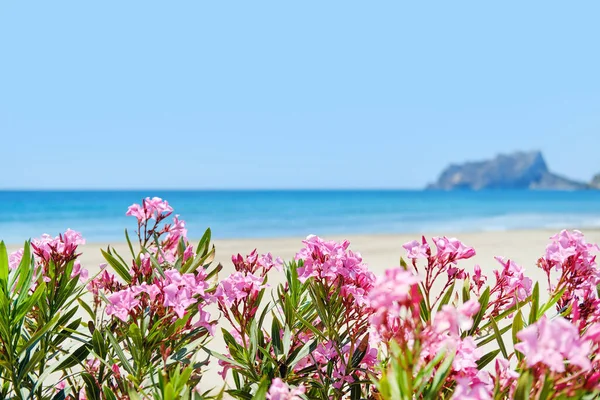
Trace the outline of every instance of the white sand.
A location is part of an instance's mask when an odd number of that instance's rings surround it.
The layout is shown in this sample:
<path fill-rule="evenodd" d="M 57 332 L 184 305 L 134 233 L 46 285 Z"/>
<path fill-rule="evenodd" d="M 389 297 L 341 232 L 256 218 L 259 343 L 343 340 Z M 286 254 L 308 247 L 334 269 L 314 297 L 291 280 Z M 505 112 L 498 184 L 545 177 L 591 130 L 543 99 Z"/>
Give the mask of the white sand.
<path fill-rule="evenodd" d="M 456 236 L 467 245 L 474 247 L 477 253 L 472 259 L 461 262 L 461 266 L 470 272 L 475 264 L 479 264 L 485 274 L 492 275 L 492 271 L 500 266 L 494 259 L 494 256 L 503 256 L 509 258 L 525 268 L 528 276 L 535 280 L 540 280 L 541 288 L 545 288 L 545 274 L 536 267 L 536 261 L 544 252 L 549 238 L 557 231 L 543 230 L 522 230 L 524 231 L 490 232 L 451 234 L 444 232 L 424 235 L 429 239 L 438 235 Z M 401 234 L 399 235 L 359 235 L 343 237 L 327 237 L 323 239 L 348 239 L 351 243 L 350 249 L 361 253 L 364 260 L 376 274 L 381 274 L 385 269 L 399 266 L 399 258 L 405 254 L 401 246 L 408 241 L 421 238 L 421 234 Z M 219 276 L 224 277 L 233 271 L 230 255 L 240 253 L 245 256 L 255 248 L 261 253 L 268 252 L 289 261 L 302 246 L 302 238 L 274 238 L 272 239 L 235 239 L 214 241 L 216 248 L 215 266 L 218 261 L 225 267 Z M 98 271 L 98 265 L 104 262 L 99 249 L 106 249 L 107 244 L 91 243 L 82 247 L 83 254 L 81 258 L 82 264 L 92 274 Z M 203 379 L 204 386 L 208 388 L 218 384 L 222 380 L 216 374 L 216 360 Z M 586 230 L 585 234 L 588 242 L 600 243 L 600 230 Z M 127 261 L 129 251 L 124 243 L 118 243 L 113 246 Z M 221 337 L 216 337 L 210 347 L 218 351 L 225 351 Z M 490 283 L 495 282 L 490 275 Z M 434 246 L 430 239 L 430 246 Z"/>

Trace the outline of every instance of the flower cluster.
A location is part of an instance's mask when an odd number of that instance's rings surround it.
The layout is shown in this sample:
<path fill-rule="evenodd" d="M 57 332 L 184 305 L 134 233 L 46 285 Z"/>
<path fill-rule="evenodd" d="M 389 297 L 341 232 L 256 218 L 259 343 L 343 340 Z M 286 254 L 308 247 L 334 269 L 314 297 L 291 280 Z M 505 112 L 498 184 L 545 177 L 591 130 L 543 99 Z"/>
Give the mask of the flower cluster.
<path fill-rule="evenodd" d="M 589 324 L 600 321 L 600 300 L 597 287 L 600 283 L 600 270 L 596 262 L 596 252 L 600 251 L 599 245 L 587 243 L 582 233 L 578 231 L 570 231 L 564 230 L 551 237 L 551 243 L 547 246 L 545 257 L 539 258 L 538 265 L 547 273 L 549 290 L 553 292 L 563 291 L 563 295 L 557 303 L 557 309 L 562 310 L 571 307 L 577 318 L 580 330 L 585 329 Z M 557 284 L 552 283 L 551 274 L 554 269 L 560 275 Z"/>
<path fill-rule="evenodd" d="M 472 257 L 476 254 L 473 248 L 465 245 L 456 238 L 436 237 L 432 239 L 436 247 L 436 255 L 432 254 L 431 249 L 425 237 L 422 237 L 421 242 L 414 240 L 403 245 L 407 252 L 407 258 L 411 260 L 414 271 L 419 274 L 420 270 L 417 261 L 422 258 L 427 260 L 427 264 L 424 269 L 425 273 L 425 278 L 422 284 L 422 291 L 428 306 L 432 307 L 438 302 L 449 287 L 453 285 L 457 279 L 463 279 L 467 277 L 465 270 L 457 265 L 457 261 L 468 259 Z M 432 289 L 438 278 L 445 274 L 446 278 L 446 282 L 436 298 L 432 299 Z"/>

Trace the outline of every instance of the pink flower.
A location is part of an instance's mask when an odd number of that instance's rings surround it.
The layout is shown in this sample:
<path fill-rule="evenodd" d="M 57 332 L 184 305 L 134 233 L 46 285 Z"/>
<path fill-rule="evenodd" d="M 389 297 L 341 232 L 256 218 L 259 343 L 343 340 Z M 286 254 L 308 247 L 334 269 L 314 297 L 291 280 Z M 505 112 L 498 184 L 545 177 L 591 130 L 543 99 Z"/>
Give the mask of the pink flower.
<path fill-rule="evenodd" d="M 121 377 L 121 371 L 120 367 L 116 364 L 113 364 L 111 368 L 112 371 L 115 378 L 120 379 Z"/>
<path fill-rule="evenodd" d="M 474 272 L 472 278 L 474 284 L 477 289 L 478 293 L 487 280 L 487 276 L 483 275 L 481 269 L 480 265 L 475 265 L 474 268 Z"/>
<path fill-rule="evenodd" d="M 11 253 L 9 257 L 9 266 L 10 270 L 12 270 L 17 269 L 21 261 L 23 255 L 24 249 L 22 248 L 12 253 Z"/>
<path fill-rule="evenodd" d="M 90 359 L 86 360 L 86 370 L 91 373 L 97 372 L 100 366 L 100 360 L 96 358 L 92 359 Z"/>
<path fill-rule="evenodd" d="M 74 263 L 72 272 L 70 278 L 72 279 L 78 276 L 81 282 L 85 282 L 88 278 L 89 277 L 89 273 L 86 269 L 82 268 L 79 260 L 76 260 Z"/>
<path fill-rule="evenodd" d="M 164 307 L 172 307 L 177 316 L 182 319 L 185 314 L 185 310 L 190 306 L 198 301 L 190 296 L 190 291 L 185 288 L 180 288 L 175 284 L 171 284 L 163 287 L 164 299 Z"/>
<path fill-rule="evenodd" d="M 425 239 L 425 237 L 422 237 L 422 244 L 415 240 L 405 243 L 402 247 L 407 250 L 407 258 L 411 259 L 424 258 L 428 258 L 430 252 L 430 248 Z"/>
<path fill-rule="evenodd" d="M 585 243 L 584 235 L 579 231 L 575 230 L 571 232 L 563 229 L 561 232 L 551 237 L 552 242 L 546 247 L 546 258 L 549 260 L 555 261 L 557 269 L 570 257 L 579 254 L 591 261 L 592 256 L 591 253 L 600 251 L 600 249 L 597 245 Z"/>
<path fill-rule="evenodd" d="M 479 311 L 480 306 L 478 301 L 471 299 L 457 308 L 450 305 L 444 305 L 441 311 L 436 314 L 433 327 L 437 332 L 442 333 L 446 332 L 458 336 L 462 332 L 469 330 L 472 327 L 473 323 L 472 317 Z"/>
<path fill-rule="evenodd" d="M 254 275 L 249 273 L 246 275 L 239 271 L 232 274 L 227 278 L 220 282 L 215 293 L 215 298 L 230 308 L 235 301 L 241 300 L 248 296 L 253 296 L 268 285 L 263 284 L 263 279 Z"/>
<path fill-rule="evenodd" d="M 466 246 L 456 238 L 438 237 L 432 238 L 436 246 L 437 250 L 437 259 L 442 260 L 454 262 L 461 259 L 467 259 L 473 257 L 475 254 L 475 250 L 471 247 Z"/>
<path fill-rule="evenodd" d="M 194 251 L 194 247 L 192 245 L 188 245 L 185 250 L 183 256 L 183 261 L 184 263 L 188 260 L 194 257 L 195 253 Z"/>
<path fill-rule="evenodd" d="M 294 389 L 290 389 L 284 381 L 279 378 L 274 378 L 272 382 L 266 397 L 267 400 L 299 400 L 303 399 L 300 396 L 305 393 L 305 387 L 302 385 Z"/>
<path fill-rule="evenodd" d="M 399 268 L 385 270 L 385 275 L 379 278 L 369 295 L 370 304 L 373 309 L 394 309 L 399 305 L 406 305 L 416 300 L 418 303 L 419 299 L 410 299 L 416 292 L 416 286 L 420 281 L 419 277 L 409 271 Z"/>
<path fill-rule="evenodd" d="M 452 365 L 454 371 L 461 372 L 470 370 L 474 372 L 477 371 L 477 360 L 483 355 L 481 351 L 477 346 L 473 337 L 467 335 L 463 340 L 457 339 L 450 339 L 446 341 L 449 348 L 454 344 L 456 353 Z"/>
<path fill-rule="evenodd" d="M 590 343 L 581 339 L 578 332 L 577 328 L 564 318 L 558 317 L 550 321 L 544 316 L 540 320 L 517 333 L 517 337 L 522 342 L 515 344 L 515 349 L 523 353 L 528 366 L 531 367 L 539 363 L 547 366 L 550 370 L 561 373 L 565 371 L 564 361 L 566 361 L 586 371 L 592 367 L 589 359 L 590 351 Z"/>
<path fill-rule="evenodd" d="M 157 197 L 151 198 L 148 197 L 143 200 L 143 205 L 135 204 L 131 205 L 126 213 L 127 216 L 135 216 L 140 224 L 152 219 L 164 218 L 172 213 L 173 209 L 169 206 L 168 202 Z"/>
<path fill-rule="evenodd" d="M 457 384 L 452 396 L 451 399 L 458 400 L 485 400 L 493 398 L 493 385 L 489 377 L 481 379 L 478 374 L 476 377 L 460 377 L 455 380 Z M 479 375 L 481 375 L 485 376 L 485 373 Z"/>
<path fill-rule="evenodd" d="M 510 369 L 510 365 L 508 360 L 501 356 L 496 358 L 495 365 L 495 369 L 496 375 L 495 379 L 498 381 L 501 391 L 508 387 L 512 388 L 511 389 L 511 394 L 516 385 L 519 375 L 515 370 Z"/>
<path fill-rule="evenodd" d="M 133 216 L 137 218 L 139 223 L 147 220 L 149 217 L 143 207 L 138 204 L 134 204 L 130 206 L 129 207 L 127 213 L 126 211 L 126 216 Z"/>
<path fill-rule="evenodd" d="M 210 317 L 211 317 L 210 313 L 206 311 L 203 309 L 201 304 L 199 304 L 198 307 L 199 315 L 199 319 L 197 323 L 196 322 L 195 327 L 204 327 L 208 331 L 211 336 L 214 336 L 215 332 L 215 324 L 210 321 Z"/>
<path fill-rule="evenodd" d="M 510 260 L 506 260 L 502 257 L 494 257 L 503 267 L 501 270 L 495 270 L 496 284 L 491 290 L 491 298 L 490 303 L 498 303 L 497 312 L 501 309 L 506 309 L 511 307 L 518 301 L 523 301 L 531 294 L 533 283 L 531 279 L 525 275 L 525 270 L 521 266 Z"/>
<path fill-rule="evenodd" d="M 123 321 L 127 323 L 129 312 L 139 304 L 139 300 L 135 298 L 134 290 L 133 292 L 130 288 L 111 294 L 108 298 L 110 304 L 106 307 L 106 311 L 107 315 L 114 315 Z"/>

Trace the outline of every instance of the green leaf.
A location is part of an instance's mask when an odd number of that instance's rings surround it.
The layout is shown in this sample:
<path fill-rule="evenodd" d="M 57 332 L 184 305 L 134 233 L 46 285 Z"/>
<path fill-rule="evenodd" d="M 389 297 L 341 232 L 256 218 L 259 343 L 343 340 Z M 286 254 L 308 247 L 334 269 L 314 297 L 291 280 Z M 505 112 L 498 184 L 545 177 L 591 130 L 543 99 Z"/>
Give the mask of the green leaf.
<path fill-rule="evenodd" d="M 79 347 L 71 354 L 65 359 L 61 362 L 57 368 L 58 370 L 62 370 L 70 368 L 83 362 L 86 358 L 90 351 L 90 346 L 86 343 Z"/>
<path fill-rule="evenodd" d="M 196 254 L 204 256 L 208 251 L 209 246 L 211 238 L 211 229 L 207 228 L 205 232 L 199 242 L 196 250 Z"/>
<path fill-rule="evenodd" d="M 494 318 L 490 316 L 490 319 L 491 325 L 494 331 L 496 340 L 497 340 L 499 347 L 504 357 L 504 358 L 508 359 L 508 355 L 505 344 L 504 344 L 501 333 Z"/>
<path fill-rule="evenodd" d="M 492 361 L 493 361 L 500 352 L 500 349 L 498 349 L 490 352 L 481 357 L 477 362 L 477 370 L 481 370 L 486 366 Z"/>
<path fill-rule="evenodd" d="M 107 352 L 106 342 L 101 333 L 100 330 L 96 329 L 93 333 L 92 338 L 92 343 L 94 352 L 98 355 L 99 359 L 103 360 L 106 358 Z"/>
<path fill-rule="evenodd" d="M 133 375 L 134 371 L 120 345 L 114 336 L 110 331 L 111 330 L 106 330 L 107 336 L 111 344 L 113 349 L 117 355 L 123 367 L 128 373 Z"/>
<path fill-rule="evenodd" d="M 4 282 L 3 286 L 6 287 L 6 283 L 8 282 L 9 268 L 8 254 L 7 251 L 4 241 L 0 241 L 0 281 Z"/>
<path fill-rule="evenodd" d="M 480 341 L 477 342 L 477 347 L 480 347 L 489 343 L 495 340 L 495 333 L 491 334 L 480 338 Z M 503 335 L 511 329 L 513 327 L 510 325 L 506 326 L 499 331 Z"/>
<path fill-rule="evenodd" d="M 100 390 L 96 383 L 94 377 L 88 373 L 83 372 L 81 375 L 86 385 L 85 387 L 85 391 L 89 400 L 100 400 Z"/>
<path fill-rule="evenodd" d="M 513 346 L 517 344 L 519 341 L 517 337 L 517 333 L 523 329 L 524 325 L 524 323 L 522 313 L 520 309 L 515 316 L 512 326 L 512 334 Z M 515 350 L 515 354 L 520 362 L 523 358 L 523 355 L 519 352 Z"/>
<path fill-rule="evenodd" d="M 553 296 L 551 298 L 541 309 L 538 313 L 538 317 L 539 317 L 543 316 L 546 312 L 558 302 L 566 290 L 566 287 L 565 287 L 559 291 Z"/>
<path fill-rule="evenodd" d="M 466 303 L 469 299 L 470 301 L 470 282 L 467 276 L 467 279 L 464 280 L 464 282 L 462 290 L 462 299 L 463 303 Z"/>
<path fill-rule="evenodd" d="M 537 281 L 532 292 L 532 298 L 531 309 L 529 317 L 529 325 L 534 324 L 537 320 L 538 316 L 539 298 L 539 284 Z"/>
<path fill-rule="evenodd" d="M 283 344 L 283 355 L 287 357 L 289 353 L 291 346 L 291 332 L 288 326 L 286 326 L 284 331 Z"/>
<path fill-rule="evenodd" d="M 267 376 L 266 376 L 264 377 L 263 377 L 256 392 L 252 398 L 252 400 L 265 400 L 270 383 L 270 382 Z"/>
<path fill-rule="evenodd" d="M 431 384 L 424 392 L 423 398 L 426 400 L 436 400 L 442 398 L 441 393 L 442 388 L 445 381 L 448 376 L 451 372 L 452 363 L 454 358 L 454 355 L 448 356 L 437 371 L 433 379 Z"/>
<path fill-rule="evenodd" d="M 478 312 L 473 319 L 473 327 L 469 330 L 468 335 L 471 336 L 476 332 L 478 327 L 482 320 L 484 315 L 487 310 L 488 305 L 490 296 L 490 290 L 489 285 L 481 295 L 479 300 L 480 308 Z"/>
<path fill-rule="evenodd" d="M 273 313 L 273 318 L 271 330 L 271 338 L 273 346 L 274 351 L 276 356 L 283 354 L 283 347 L 280 335 L 281 326 L 277 317 Z"/>
<path fill-rule="evenodd" d="M 44 325 L 30 337 L 30 338 L 21 349 L 18 355 L 22 355 L 26 351 L 30 351 L 33 346 L 40 340 L 42 336 L 55 326 L 56 322 L 60 318 L 60 314 L 57 313 L 53 318 L 53 319 Z"/>
<path fill-rule="evenodd" d="M 286 364 L 289 368 L 291 370 L 295 364 L 305 357 L 314 350 L 317 346 L 317 342 L 318 341 L 314 340 L 306 343 L 301 347 L 293 351 L 290 355 L 288 360 L 287 360 Z"/>
<path fill-rule="evenodd" d="M 103 393 L 106 400 L 117 400 L 116 396 L 113 391 L 112 389 L 107 386 L 104 386 L 103 389 Z"/>
<path fill-rule="evenodd" d="M 443 306 L 448 304 L 454 291 L 455 284 L 456 280 L 448 289 L 441 300 L 441 301 L 438 307 L 438 311 L 440 311 L 441 310 Z"/>
<path fill-rule="evenodd" d="M 129 250 L 130 250 L 131 254 L 134 259 L 136 258 L 136 255 L 133 248 L 129 235 L 127 229 L 125 229 L 125 235 Z"/>
<path fill-rule="evenodd" d="M 526 400 L 530 399 L 530 394 L 533 382 L 533 375 L 527 370 L 521 373 L 521 375 L 518 379 L 517 384 L 514 395 L 514 400 Z"/>
<path fill-rule="evenodd" d="M 132 278 L 128 271 L 128 269 L 120 263 L 117 259 L 107 252 L 101 249 L 102 254 L 106 260 L 117 273 L 126 283 L 130 283 Z"/>

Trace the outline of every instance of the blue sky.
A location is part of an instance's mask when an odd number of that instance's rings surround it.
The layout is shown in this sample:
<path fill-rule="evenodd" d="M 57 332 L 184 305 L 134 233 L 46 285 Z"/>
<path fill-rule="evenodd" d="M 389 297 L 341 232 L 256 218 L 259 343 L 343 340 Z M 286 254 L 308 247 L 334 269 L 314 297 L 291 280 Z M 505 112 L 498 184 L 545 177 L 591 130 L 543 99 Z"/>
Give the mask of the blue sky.
<path fill-rule="evenodd" d="M 180 1 L 174 2 L 130 1 L 48 1 L 32 3 L 14 1 L 0 5 L 0 188 L 419 188 L 435 178 L 448 163 L 489 157 L 503 151 L 542 149 L 552 170 L 585 181 L 600 170 L 600 54 L 598 50 L 600 3 L 544 1 L 468 2 L 330 1 L 274 2 Z"/>

